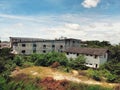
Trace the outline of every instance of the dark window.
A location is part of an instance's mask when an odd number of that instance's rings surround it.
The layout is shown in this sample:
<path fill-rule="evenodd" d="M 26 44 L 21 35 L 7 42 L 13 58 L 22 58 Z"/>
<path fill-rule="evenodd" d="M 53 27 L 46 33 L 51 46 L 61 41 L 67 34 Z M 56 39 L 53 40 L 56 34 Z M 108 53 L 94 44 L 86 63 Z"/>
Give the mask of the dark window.
<path fill-rule="evenodd" d="M 98 64 L 96 64 L 95 66 L 97 69 L 98 65 Z"/>
<path fill-rule="evenodd" d="M 63 47 L 63 45 L 60 45 L 60 49 L 64 48 Z"/>
<path fill-rule="evenodd" d="M 43 53 L 46 53 L 45 49 L 44 51 L 43 49 Z"/>
<path fill-rule="evenodd" d="M 98 56 L 96 55 L 94 56 L 95 60 Z"/>
<path fill-rule="evenodd" d="M 22 47 L 26 47 L 26 44 L 22 44 Z"/>
<path fill-rule="evenodd" d="M 79 56 L 79 53 L 77 53 L 77 56 Z"/>
<path fill-rule="evenodd" d="M 23 50 L 21 52 L 22 54 L 26 54 L 24 53 L 27 51 Z"/>
<path fill-rule="evenodd" d="M 55 48 L 55 45 L 52 45 L 52 48 Z"/>
<path fill-rule="evenodd" d="M 18 43 L 15 43 L 14 46 L 18 46 Z"/>
<path fill-rule="evenodd" d="M 43 45 L 43 48 L 46 48 L 46 45 Z"/>
<path fill-rule="evenodd" d="M 72 42 L 75 43 L 75 41 Z"/>
<path fill-rule="evenodd" d="M 33 44 L 33 47 L 37 47 L 37 45 L 35 44 Z"/>
<path fill-rule="evenodd" d="M 33 50 L 33 53 L 36 53 L 36 50 Z"/>
<path fill-rule="evenodd" d="M 106 58 L 106 54 L 104 54 L 104 58 Z"/>
<path fill-rule="evenodd" d="M 67 55 L 69 55 L 69 52 L 67 52 Z"/>
<path fill-rule="evenodd" d="M 74 40 L 72 45 L 73 45 L 74 48 L 75 46 L 75 42 Z"/>

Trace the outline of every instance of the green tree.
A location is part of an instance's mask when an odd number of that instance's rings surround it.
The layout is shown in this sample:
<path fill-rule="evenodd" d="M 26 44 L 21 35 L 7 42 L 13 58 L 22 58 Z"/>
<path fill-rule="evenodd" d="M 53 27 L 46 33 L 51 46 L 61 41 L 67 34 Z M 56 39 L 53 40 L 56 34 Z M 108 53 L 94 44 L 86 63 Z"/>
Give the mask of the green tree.
<path fill-rule="evenodd" d="M 13 63 L 14 63 L 19 66 L 22 66 L 24 61 L 23 57 L 19 55 L 16 55 L 14 58 Z"/>
<path fill-rule="evenodd" d="M 106 41 L 103 41 L 101 42 L 97 40 L 93 40 L 95 41 L 87 41 L 83 43 L 87 45 L 87 47 L 93 47 L 98 48 L 103 47 L 107 47 L 111 46 L 110 42 Z"/>
<path fill-rule="evenodd" d="M 47 60 L 48 60 L 47 65 L 51 65 L 52 64 L 55 62 L 59 62 L 61 66 L 62 65 L 66 66 L 68 62 L 68 60 L 64 53 L 55 52 L 52 52 L 48 53 L 45 55 Z"/>
<path fill-rule="evenodd" d="M 3 57 L 11 55 L 10 54 L 10 48 L 3 48 L 1 49 L 0 50 L 0 57 Z"/>
<path fill-rule="evenodd" d="M 80 55 L 75 59 L 71 59 L 69 62 L 69 66 L 73 68 L 74 69 L 84 69 L 88 68 L 84 65 L 85 63 L 86 58 L 82 55 Z"/>
<path fill-rule="evenodd" d="M 5 90 L 6 85 L 6 81 L 4 77 L 0 76 L 0 90 Z"/>
<path fill-rule="evenodd" d="M 0 73 L 2 73 L 5 69 L 5 62 L 3 58 L 1 56 L 0 59 Z"/>
<path fill-rule="evenodd" d="M 35 59 L 32 61 L 35 61 L 35 65 L 49 66 L 53 64 L 54 62 L 58 62 L 61 64 L 59 65 L 63 65 L 66 66 L 68 62 L 68 60 L 64 53 L 54 52 L 48 52 L 50 53 L 42 54 L 34 54 L 32 57 L 32 59 Z"/>
<path fill-rule="evenodd" d="M 35 54 L 32 56 L 33 62 L 34 60 L 35 65 L 42 66 L 47 66 L 46 62 L 47 64 L 47 61 L 45 55 L 46 54 Z"/>

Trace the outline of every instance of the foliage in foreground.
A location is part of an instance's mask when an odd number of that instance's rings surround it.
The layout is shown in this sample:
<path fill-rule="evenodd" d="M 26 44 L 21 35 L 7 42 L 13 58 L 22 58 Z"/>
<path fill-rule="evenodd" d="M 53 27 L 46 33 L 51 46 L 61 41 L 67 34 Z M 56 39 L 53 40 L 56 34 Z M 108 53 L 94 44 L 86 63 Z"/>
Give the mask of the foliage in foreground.
<path fill-rule="evenodd" d="M 42 88 L 41 87 L 37 87 L 34 83 L 29 82 L 25 83 L 24 81 L 16 81 L 18 82 L 14 81 L 11 81 L 7 82 L 7 81 L 4 77 L 0 76 L 0 90 L 42 90 Z"/>
<path fill-rule="evenodd" d="M 80 70 L 78 69 L 84 70 L 88 68 L 84 65 L 85 63 L 86 58 L 82 55 L 79 55 L 77 58 L 73 59 L 71 58 L 69 61 L 69 62 L 68 66 L 72 68 L 73 69 L 75 69 Z"/>
<path fill-rule="evenodd" d="M 67 90 L 114 90 L 112 88 L 104 87 L 97 85 L 89 85 L 85 84 L 77 83 L 70 82 Z"/>
<path fill-rule="evenodd" d="M 58 62 L 61 64 L 59 65 L 67 66 L 68 60 L 64 53 L 52 52 L 48 52 L 50 53 L 42 54 L 35 54 L 31 55 L 33 63 L 34 61 L 35 63 L 35 65 L 48 66 L 52 65 L 54 62 Z"/>
<path fill-rule="evenodd" d="M 110 82 L 114 82 L 117 77 L 115 74 L 111 74 L 110 71 L 109 71 L 105 69 L 101 70 L 96 70 L 91 69 L 87 70 L 87 76 L 92 78 L 98 81 L 105 81 Z"/>

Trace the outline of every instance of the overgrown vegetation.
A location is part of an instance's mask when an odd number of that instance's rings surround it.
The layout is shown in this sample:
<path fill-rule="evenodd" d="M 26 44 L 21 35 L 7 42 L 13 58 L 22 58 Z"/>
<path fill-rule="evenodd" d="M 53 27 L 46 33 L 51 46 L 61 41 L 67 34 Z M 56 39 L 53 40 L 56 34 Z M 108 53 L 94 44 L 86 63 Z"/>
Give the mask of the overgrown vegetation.
<path fill-rule="evenodd" d="M 21 68 L 23 68 L 33 66 L 35 65 L 40 66 L 51 66 L 54 62 L 58 62 L 60 65 L 59 69 L 63 70 L 64 71 L 69 72 L 70 69 L 74 69 L 79 70 L 79 69 L 84 70 L 88 69 L 87 72 L 87 76 L 92 78 L 98 81 L 103 81 L 120 83 L 120 45 L 116 45 L 114 46 L 109 43 L 110 42 L 103 41 L 105 42 L 94 41 L 91 41 L 87 42 L 87 47 L 97 47 L 101 48 L 102 47 L 106 48 L 106 46 L 109 50 L 109 58 L 108 62 L 103 65 L 101 65 L 99 69 L 95 70 L 93 69 L 89 69 L 84 65 L 85 61 L 85 60 L 84 56 L 80 56 L 74 60 L 73 59 L 69 60 L 66 57 L 64 53 L 52 52 L 44 54 L 33 54 L 29 56 L 19 55 L 15 55 L 15 56 L 10 54 L 10 49 L 6 48 L 0 49 L 0 90 L 28 90 L 28 88 L 31 90 L 38 90 L 38 87 L 31 83 L 24 83 L 20 81 L 16 82 L 17 81 L 12 81 L 10 77 L 9 76 L 12 70 L 13 71 L 17 65 L 18 66 Z M 80 90 L 77 88 L 81 88 L 81 90 L 112 90 L 110 89 L 105 89 L 101 87 L 97 86 L 92 86 L 79 84 L 80 85 L 71 83 L 69 86 L 68 90 Z"/>
<path fill-rule="evenodd" d="M 105 77 L 107 82 L 115 82 L 120 83 L 120 44 L 118 45 L 112 45 L 107 41 L 101 41 L 103 42 L 97 41 L 89 41 L 85 42 L 86 46 L 84 47 L 93 47 L 97 48 L 95 47 L 100 48 L 108 48 L 109 52 L 108 62 L 106 62 L 103 66 L 102 64 L 98 70 L 93 70 L 89 73 L 91 73 L 94 75 L 91 77 L 94 77 L 94 76 L 100 79 L 100 81 L 102 77 Z M 93 74 L 95 73 L 99 73 L 97 75 Z M 93 78 L 95 79 L 97 78 Z"/>
<path fill-rule="evenodd" d="M 54 62 L 58 62 L 61 64 L 59 65 L 67 66 L 68 64 L 68 60 L 64 53 L 52 52 L 48 52 L 50 53 L 42 54 L 35 54 L 31 55 L 32 59 L 32 61 L 36 64 L 34 65 L 48 66 L 52 65 Z"/>
<path fill-rule="evenodd" d="M 103 87 L 102 87 L 98 85 L 90 85 L 79 83 L 75 83 L 71 82 L 69 85 L 67 90 L 113 90 L 113 88 Z"/>
<path fill-rule="evenodd" d="M 35 85 L 35 83 L 31 82 L 24 83 L 26 82 L 23 81 L 14 81 L 14 80 L 7 82 L 7 81 L 4 77 L 0 76 L 0 90 L 42 90 L 42 88 Z"/>
<path fill-rule="evenodd" d="M 70 68 L 75 69 L 80 70 L 78 69 L 84 70 L 88 68 L 83 64 L 85 64 L 85 60 L 86 60 L 84 56 L 83 55 L 79 55 L 75 60 L 71 58 L 69 61 L 69 67 L 72 67 Z"/>

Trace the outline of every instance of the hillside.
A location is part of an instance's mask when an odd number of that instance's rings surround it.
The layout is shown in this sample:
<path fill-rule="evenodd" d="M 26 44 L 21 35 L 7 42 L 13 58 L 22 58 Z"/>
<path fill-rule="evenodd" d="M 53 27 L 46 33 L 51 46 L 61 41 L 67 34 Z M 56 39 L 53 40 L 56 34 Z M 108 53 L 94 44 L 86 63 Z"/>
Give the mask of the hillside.
<path fill-rule="evenodd" d="M 77 83 L 83 83 L 87 84 L 100 85 L 106 87 L 112 87 L 116 85 L 118 84 L 116 84 L 103 82 L 99 82 L 85 76 L 76 74 L 75 70 L 72 70 L 75 72 L 71 73 L 71 72 L 69 73 L 63 72 L 59 70 L 52 68 L 48 67 L 36 66 L 32 66 L 34 67 L 30 67 L 22 69 L 18 69 L 14 71 L 11 73 L 11 77 L 17 77 L 17 75 L 21 74 L 25 74 L 30 76 L 30 77 L 34 78 L 38 77 L 42 79 L 42 78 L 51 77 L 55 80 L 66 80 L 71 81 Z"/>

